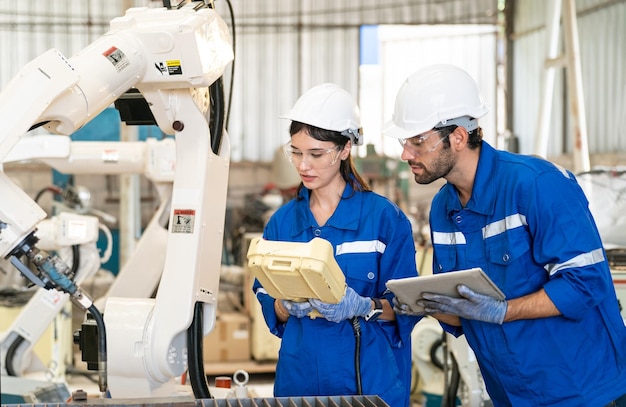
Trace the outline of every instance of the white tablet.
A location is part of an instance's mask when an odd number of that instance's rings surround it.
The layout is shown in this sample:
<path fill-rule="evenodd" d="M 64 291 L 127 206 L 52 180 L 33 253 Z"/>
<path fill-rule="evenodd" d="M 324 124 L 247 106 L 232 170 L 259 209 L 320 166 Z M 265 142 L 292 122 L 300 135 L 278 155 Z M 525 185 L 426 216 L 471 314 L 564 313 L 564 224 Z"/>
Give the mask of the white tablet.
<path fill-rule="evenodd" d="M 422 299 L 422 292 L 430 292 L 459 298 L 460 296 L 456 288 L 460 284 L 466 285 L 475 292 L 493 297 L 499 300 L 504 300 L 505 296 L 501 291 L 484 272 L 481 268 L 474 268 L 465 270 L 455 271 L 431 275 L 389 280 L 386 284 L 387 288 L 394 293 L 400 302 L 409 305 L 412 311 L 421 313 L 424 309 L 417 304 L 417 300 Z"/>

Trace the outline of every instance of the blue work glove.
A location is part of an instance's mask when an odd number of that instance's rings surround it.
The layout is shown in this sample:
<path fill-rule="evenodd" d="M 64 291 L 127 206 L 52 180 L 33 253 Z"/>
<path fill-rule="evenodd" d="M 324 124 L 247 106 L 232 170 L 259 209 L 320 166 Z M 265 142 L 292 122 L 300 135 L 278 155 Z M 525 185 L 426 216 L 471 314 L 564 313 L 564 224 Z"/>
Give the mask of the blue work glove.
<path fill-rule="evenodd" d="M 411 310 L 410 305 L 401 302 L 397 297 L 393 297 L 392 301 L 393 305 L 393 310 L 397 315 L 418 316 L 424 316 L 430 314 L 425 311 L 418 312 Z"/>
<path fill-rule="evenodd" d="M 307 301 L 300 302 L 296 302 L 288 300 L 281 300 L 282 304 L 290 315 L 294 316 L 298 318 L 302 318 L 308 315 L 313 310 L 313 306 Z"/>
<path fill-rule="evenodd" d="M 418 300 L 418 305 L 423 306 L 428 314 L 439 313 L 455 315 L 467 319 L 482 321 L 490 323 L 502 324 L 506 314 L 508 305 L 506 301 L 502 300 L 497 300 L 489 296 L 477 293 L 473 291 L 468 287 L 464 285 L 458 285 L 457 290 L 462 298 L 457 298 L 431 293 L 422 293 L 423 299 Z"/>
<path fill-rule="evenodd" d="M 372 301 L 370 297 L 363 297 L 356 293 L 351 287 L 347 287 L 345 294 L 338 304 L 331 304 L 323 302 L 317 299 L 310 299 L 309 301 L 316 310 L 326 319 L 333 322 L 339 322 L 346 319 L 350 319 L 356 316 L 366 316 L 370 311 L 372 307 Z"/>

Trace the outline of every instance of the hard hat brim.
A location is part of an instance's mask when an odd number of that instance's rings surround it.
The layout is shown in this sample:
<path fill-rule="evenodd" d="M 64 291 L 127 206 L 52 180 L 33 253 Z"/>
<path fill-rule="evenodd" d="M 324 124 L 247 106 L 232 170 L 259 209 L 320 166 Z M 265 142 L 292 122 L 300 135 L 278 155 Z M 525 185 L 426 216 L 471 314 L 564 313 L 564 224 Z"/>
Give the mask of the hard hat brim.
<path fill-rule="evenodd" d="M 407 130 L 400 127 L 395 124 L 393 120 L 390 120 L 384 124 L 383 129 L 383 135 L 389 137 L 399 139 L 407 139 L 415 136 L 421 133 L 411 130 Z M 426 131 L 430 129 L 426 129 Z"/>

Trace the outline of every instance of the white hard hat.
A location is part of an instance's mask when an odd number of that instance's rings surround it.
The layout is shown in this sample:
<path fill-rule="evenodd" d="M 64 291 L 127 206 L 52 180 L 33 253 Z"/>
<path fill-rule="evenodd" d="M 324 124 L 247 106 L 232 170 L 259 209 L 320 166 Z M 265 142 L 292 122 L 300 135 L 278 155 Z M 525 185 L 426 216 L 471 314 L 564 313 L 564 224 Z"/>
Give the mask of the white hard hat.
<path fill-rule="evenodd" d="M 350 93 L 333 83 L 325 83 L 312 88 L 300 96 L 288 113 L 279 117 L 281 118 L 299 122 L 320 128 L 328 130 L 340 132 L 344 136 L 349 137 L 354 145 L 361 145 L 363 141 L 359 107 Z"/>
<path fill-rule="evenodd" d="M 478 127 L 476 119 L 483 116 L 488 112 L 488 108 L 483 100 L 479 87 L 472 77 L 464 70 L 454 65 L 436 64 L 419 70 L 408 77 L 400 88 L 396 97 L 395 106 L 392 119 L 384 125 L 383 133 L 387 136 L 397 138 L 409 138 L 423 133 L 436 127 L 455 124 L 465 127 L 470 131 Z"/>

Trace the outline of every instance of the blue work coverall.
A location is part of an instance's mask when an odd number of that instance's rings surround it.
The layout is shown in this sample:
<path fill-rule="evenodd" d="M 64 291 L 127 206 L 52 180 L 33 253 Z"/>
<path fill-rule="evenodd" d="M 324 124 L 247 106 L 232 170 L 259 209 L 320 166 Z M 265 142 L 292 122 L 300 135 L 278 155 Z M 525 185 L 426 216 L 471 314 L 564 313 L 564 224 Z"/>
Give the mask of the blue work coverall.
<path fill-rule="evenodd" d="M 373 192 L 360 192 L 347 185 L 337 208 L 324 226 L 319 226 L 309 208 L 309 190 L 302 188 L 299 199 L 294 199 L 277 210 L 265 227 L 264 238 L 269 240 L 299 242 L 307 242 L 317 237 L 328 240 L 334 248 L 336 261 L 345 275 L 347 284 L 361 296 L 392 299 L 391 294 L 387 293 L 385 283 L 390 279 L 416 276 L 415 246 L 410 222 L 404 213 L 389 200 Z M 355 360 L 355 335 L 350 319 L 335 323 L 319 317 L 313 319 L 290 316 L 285 324 L 277 320 L 274 309 L 274 299 L 267 294 L 256 279 L 253 289 L 262 307 L 264 317 L 271 332 L 282 339 L 275 375 L 274 395 L 278 397 L 357 395 Z M 398 315 L 396 321 L 378 321 L 367 322 L 362 318 L 358 318 L 361 333 L 360 356 L 360 370 L 363 395 L 378 396 L 392 407 L 410 406 L 411 368 L 411 331 L 420 318 Z"/>
<path fill-rule="evenodd" d="M 463 208 L 454 186 L 445 184 L 433 200 L 430 216 L 431 230 L 434 249 L 434 273 L 440 273 L 481 266 L 510 300 L 544 289 L 562 315 L 553 317 L 506 322 L 501 325 L 471 320 L 461 319 L 461 328 L 443 325 L 445 329 L 458 336 L 463 333 L 475 353 L 488 391 L 495 406 L 527 406 L 600 407 L 626 393 L 626 332 L 599 233 L 588 207 L 588 201 L 571 173 L 543 159 L 498 151 L 483 141 L 471 198 Z"/>

